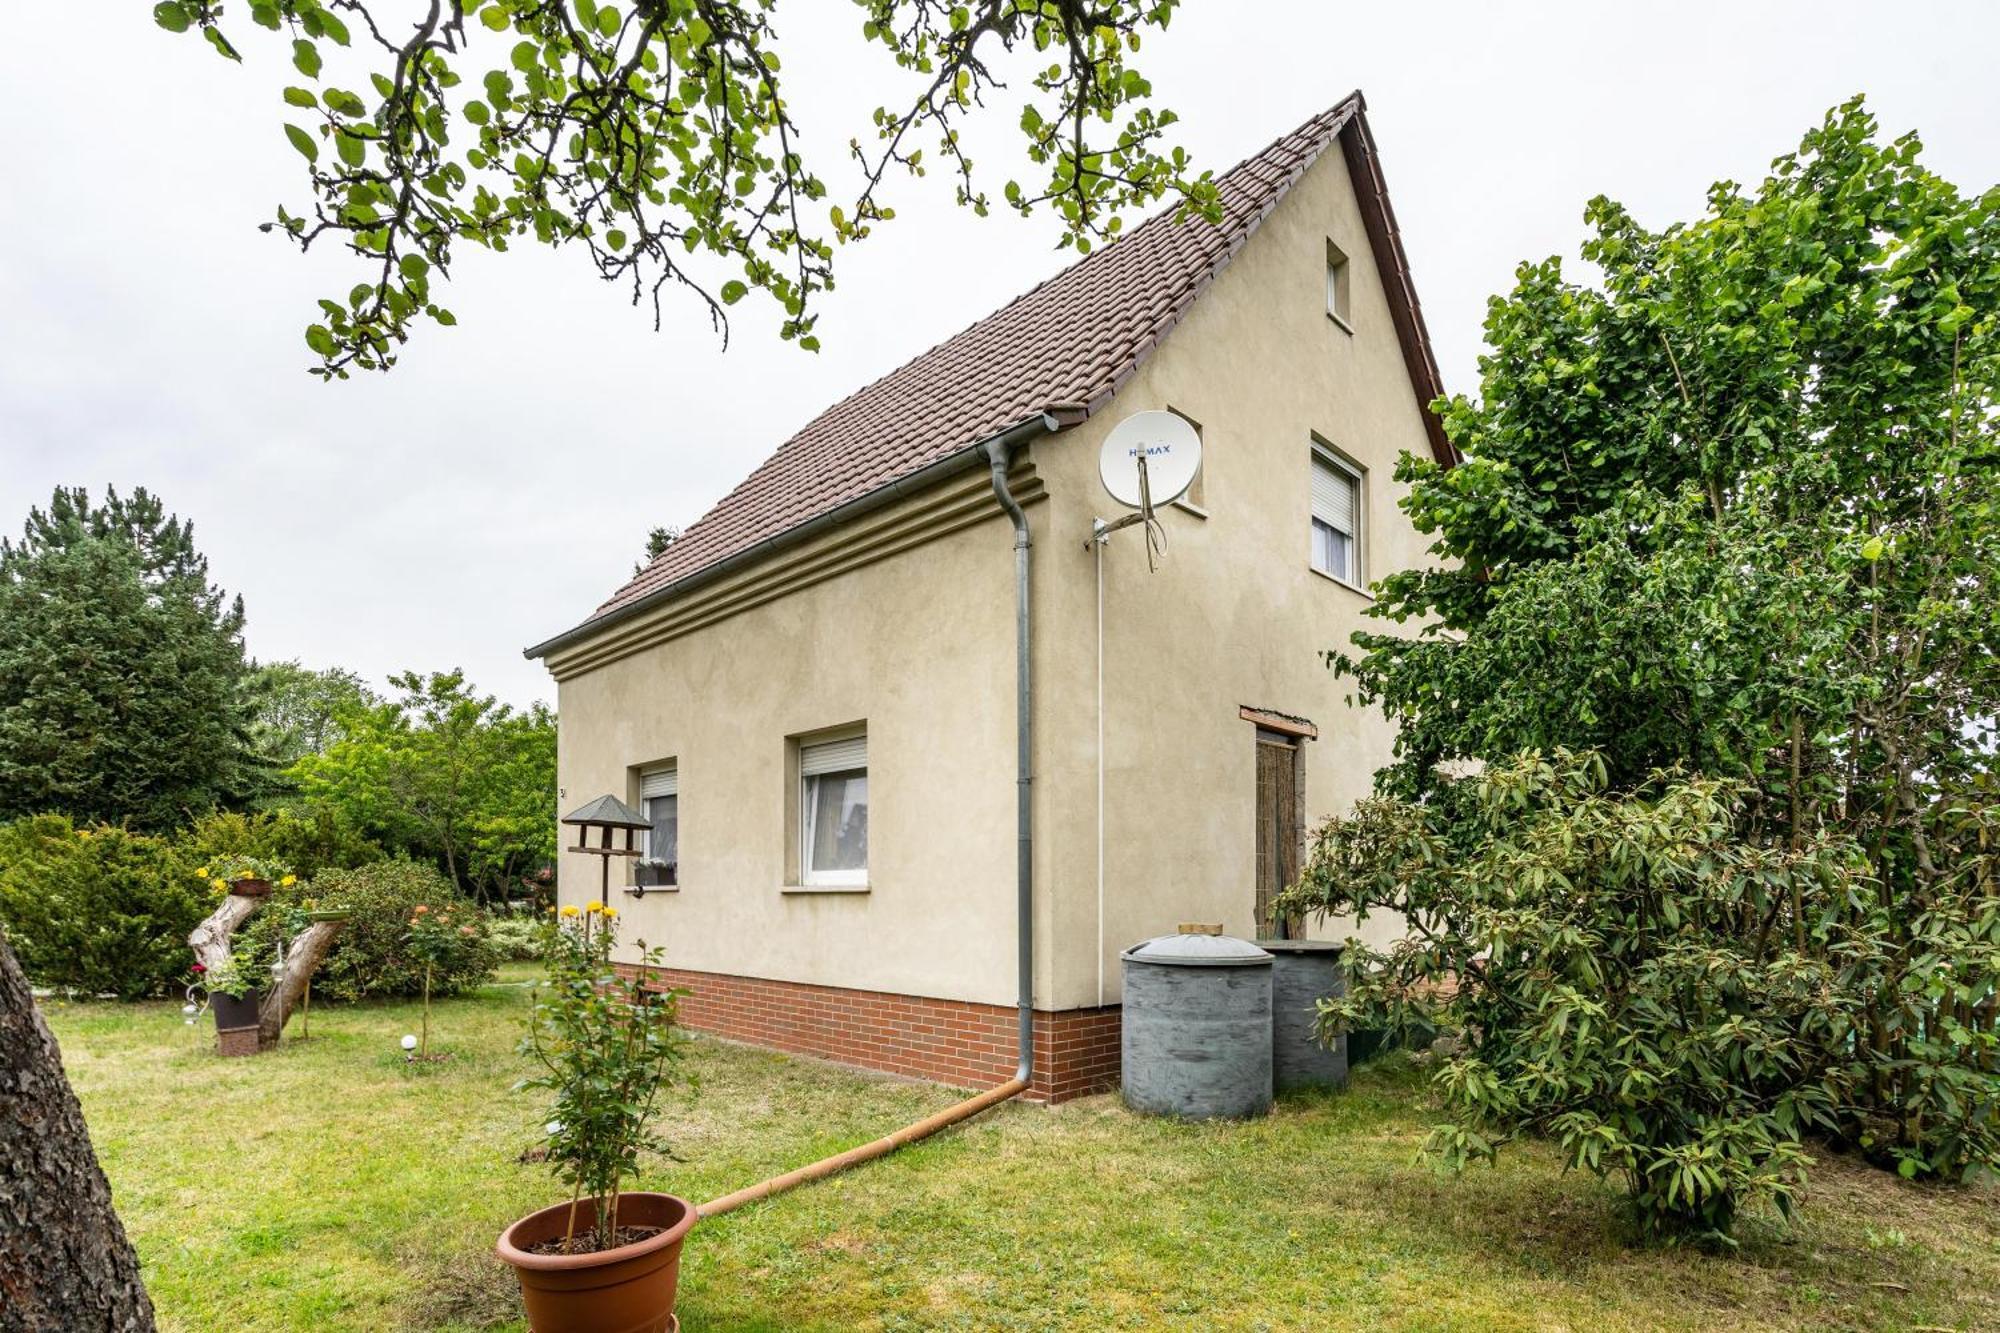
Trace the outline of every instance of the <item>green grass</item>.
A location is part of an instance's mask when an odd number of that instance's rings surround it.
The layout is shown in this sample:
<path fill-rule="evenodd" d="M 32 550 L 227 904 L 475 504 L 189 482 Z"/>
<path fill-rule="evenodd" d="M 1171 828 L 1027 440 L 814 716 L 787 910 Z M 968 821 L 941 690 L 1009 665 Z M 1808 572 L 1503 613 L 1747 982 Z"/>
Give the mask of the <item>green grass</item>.
<path fill-rule="evenodd" d="M 1013 1104 L 890 1158 L 697 1227 L 685 1251 L 681 1311 L 687 1330 L 1310 1329 L 2000 1328 L 2000 1195 L 1906 1184 L 1844 1160 L 1822 1162 L 1796 1227 L 1752 1221 L 1737 1255 L 1631 1248 L 1614 1188 L 1560 1170 L 1548 1150 L 1531 1146 L 1455 1181 L 1412 1161 L 1427 1121 L 1421 1075 L 1396 1059 L 1361 1071 L 1346 1093 L 1288 1098 L 1263 1122 L 1194 1126 L 1137 1118 L 1108 1097 L 1048 1109 Z M 545 1167 L 518 1162 L 541 1117 L 514 1050 L 526 1001 L 516 968 L 500 984 L 437 1006 L 433 1038 L 453 1058 L 428 1068 L 406 1065 L 395 1042 L 418 1022 L 410 1004 L 318 1008 L 310 1040 L 255 1059 L 221 1061 L 172 1006 L 50 1003 L 48 1011 L 166 1330 L 508 1329 L 518 1327 L 513 1278 L 490 1255 L 494 1237 L 509 1220 L 560 1195 Z M 701 1200 L 871 1138 L 954 1101 L 958 1093 L 702 1041 L 692 1062 L 704 1086 L 670 1106 L 664 1122 L 686 1163 L 660 1163 L 641 1184 Z"/>

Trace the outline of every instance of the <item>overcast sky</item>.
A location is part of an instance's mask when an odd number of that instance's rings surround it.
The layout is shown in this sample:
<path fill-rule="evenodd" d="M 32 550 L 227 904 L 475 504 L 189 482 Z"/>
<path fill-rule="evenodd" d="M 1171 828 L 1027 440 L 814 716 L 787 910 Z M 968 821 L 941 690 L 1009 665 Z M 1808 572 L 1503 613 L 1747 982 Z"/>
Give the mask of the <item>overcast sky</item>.
<path fill-rule="evenodd" d="M 898 186 L 898 220 L 839 256 L 839 290 L 825 302 L 817 357 L 776 341 L 768 320 L 742 319 L 726 353 L 693 306 L 670 305 L 665 333 L 590 274 L 582 255 L 524 249 L 500 258 L 465 252 L 448 293 L 459 327 L 424 326 L 393 372 L 325 386 L 305 373 L 311 301 L 357 280 L 340 254 L 304 258 L 254 228 L 280 200 L 301 203 L 301 162 L 283 139 L 278 91 L 290 72 L 277 43 L 249 28 L 241 69 L 153 28 L 146 5 L 132 0 L 79 17 L 67 3 L 15 5 L 0 56 L 0 123 L 10 130 L 0 188 L 0 527 L 10 534 L 56 484 L 150 486 L 193 524 L 219 583 L 244 595 L 253 655 L 350 667 L 377 681 L 395 669 L 465 667 L 477 685 L 518 704 L 555 693 L 520 648 L 575 623 L 627 576 L 651 525 L 686 525 L 818 410 L 1008 300 L 1062 265 L 1050 219 L 978 218 L 955 208 L 941 176 Z M 1921 131 L 1931 167 L 1971 191 L 2000 182 L 2000 4 L 1933 4 L 1357 4 L 1187 0 L 1181 18 L 1141 53 L 1161 103 L 1182 113 L 1182 143 L 1218 171 L 1362 87 L 1447 386 L 1471 390 L 1485 301 L 1525 258 L 1575 254 L 1586 199 L 1606 192 L 1654 225 L 1697 214 L 1712 179 L 1754 180 L 1835 102 L 1864 91 L 1888 132 Z M 858 10 L 837 0 L 786 0 L 777 13 L 791 97 L 823 176 L 839 182 L 844 145 L 902 85 L 880 49 L 861 45 Z M 993 195 L 1018 160 L 1006 123 L 978 143 Z"/>

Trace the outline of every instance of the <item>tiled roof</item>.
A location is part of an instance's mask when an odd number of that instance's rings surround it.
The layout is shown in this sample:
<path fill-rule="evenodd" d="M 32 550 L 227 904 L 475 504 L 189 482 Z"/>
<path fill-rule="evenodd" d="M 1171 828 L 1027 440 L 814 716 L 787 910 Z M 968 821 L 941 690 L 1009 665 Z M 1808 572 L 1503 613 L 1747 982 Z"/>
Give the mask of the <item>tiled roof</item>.
<path fill-rule="evenodd" d="M 563 640 L 734 555 L 961 451 L 1040 412 L 1075 418 L 1097 410 L 1125 383 L 1300 177 L 1363 110 L 1358 92 L 1229 170 L 1219 180 L 1223 219 L 1178 221 L 1170 209 L 828 409 L 798 432 Z"/>

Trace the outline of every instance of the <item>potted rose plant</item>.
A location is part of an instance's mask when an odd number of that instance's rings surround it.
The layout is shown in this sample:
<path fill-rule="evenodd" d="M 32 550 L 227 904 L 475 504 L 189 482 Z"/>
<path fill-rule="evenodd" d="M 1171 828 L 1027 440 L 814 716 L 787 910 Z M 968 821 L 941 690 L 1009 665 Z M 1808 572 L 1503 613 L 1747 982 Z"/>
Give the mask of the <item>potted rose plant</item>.
<path fill-rule="evenodd" d="M 536 1333 L 663 1333 L 672 1326 L 681 1243 L 696 1219 L 693 1205 L 673 1195 L 623 1189 L 645 1153 L 671 1154 L 648 1124 L 662 1092 L 680 1080 L 685 1038 L 676 1024 L 680 991 L 650 989 L 641 969 L 660 965 L 663 952 L 638 941 L 634 968 L 621 972 L 613 966 L 617 911 L 593 903 L 587 911 L 565 905 L 544 937 L 547 978 L 538 991 L 523 1049 L 543 1071 L 523 1084 L 553 1094 L 547 1125 L 547 1160 L 569 1189 L 569 1199 L 524 1217 L 502 1232 L 497 1251 L 517 1271 L 530 1327 Z"/>
<path fill-rule="evenodd" d="M 208 992 L 217 1032 L 258 1026 L 262 996 L 261 976 L 256 968 L 245 964 L 232 954 L 218 966 L 200 973 L 200 983 Z"/>

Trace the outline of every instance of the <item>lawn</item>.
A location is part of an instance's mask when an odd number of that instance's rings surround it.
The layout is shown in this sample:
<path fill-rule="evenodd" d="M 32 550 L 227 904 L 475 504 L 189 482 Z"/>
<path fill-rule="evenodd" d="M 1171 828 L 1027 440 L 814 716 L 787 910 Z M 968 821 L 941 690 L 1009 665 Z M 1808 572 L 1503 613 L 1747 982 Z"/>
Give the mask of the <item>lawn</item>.
<path fill-rule="evenodd" d="M 1735 1256 L 1627 1248 L 1616 1192 L 1531 1147 L 1453 1182 L 1412 1161 L 1426 1125 L 1421 1074 L 1394 1058 L 1362 1070 L 1346 1093 L 1288 1098 L 1263 1122 L 1193 1126 L 1136 1118 L 1107 1096 L 1050 1109 L 1014 1104 L 885 1160 L 696 1227 L 687 1247 L 680 1310 L 689 1333 L 749 1330 L 1082 1329 L 1431 1329 L 2000 1328 L 2000 1195 L 1911 1185 L 1837 1159 L 1821 1164 L 1797 1227 L 1754 1221 Z M 166 1330 L 517 1329 L 513 1278 L 490 1254 L 503 1224 L 560 1193 L 543 1166 L 519 1162 L 540 1117 L 514 1049 L 527 999 L 516 969 L 497 984 L 437 1007 L 433 1036 L 451 1060 L 413 1068 L 395 1045 L 418 1021 L 410 1004 L 316 1008 L 310 1040 L 255 1059 L 222 1062 L 171 1005 L 49 1004 L 48 1012 Z M 956 1093 L 702 1041 L 692 1062 L 703 1087 L 669 1108 L 665 1123 L 686 1162 L 659 1164 L 642 1184 L 701 1200 L 873 1137 L 953 1101 Z"/>

